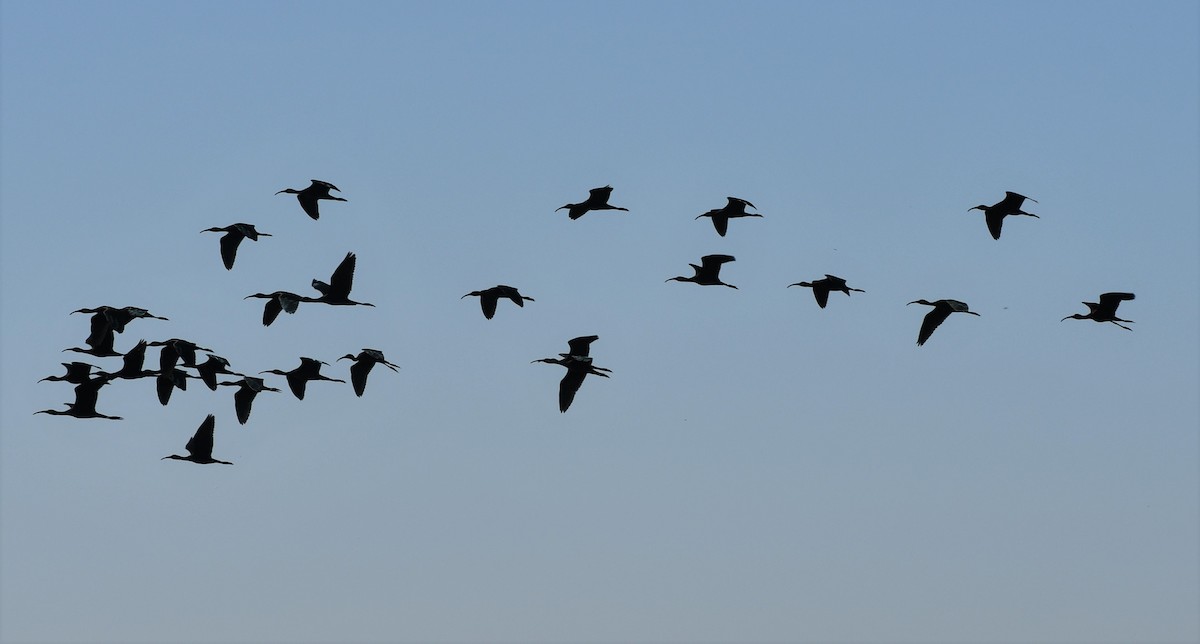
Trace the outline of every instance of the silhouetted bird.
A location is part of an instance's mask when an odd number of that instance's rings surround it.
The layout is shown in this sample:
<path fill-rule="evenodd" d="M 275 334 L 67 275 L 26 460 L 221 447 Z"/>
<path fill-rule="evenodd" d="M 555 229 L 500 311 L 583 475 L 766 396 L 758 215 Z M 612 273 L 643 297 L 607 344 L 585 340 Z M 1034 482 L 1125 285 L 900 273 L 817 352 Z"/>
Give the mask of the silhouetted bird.
<path fill-rule="evenodd" d="M 1110 322 L 1127 330 L 1133 330 L 1119 323 L 1135 323 L 1131 321 L 1116 317 L 1116 311 L 1121 302 L 1135 299 L 1135 295 L 1131 293 L 1117 292 L 1110 292 L 1099 295 L 1099 303 L 1081 302 L 1089 308 L 1088 314 L 1074 314 L 1064 317 L 1061 321 L 1068 319 L 1090 319 L 1097 322 Z"/>
<path fill-rule="evenodd" d="M 707 255 L 701 258 L 702 265 L 689 264 L 694 270 L 695 274 L 691 277 L 677 276 L 664 281 L 672 281 L 691 282 L 702 285 L 721 285 L 736 289 L 736 286 L 722 282 L 719 278 L 719 274 L 722 264 L 735 261 L 735 257 L 728 255 Z"/>
<path fill-rule="evenodd" d="M 358 302 L 349 299 L 349 294 L 352 289 L 356 260 L 354 252 L 349 252 L 333 273 L 328 284 L 316 279 L 312 279 L 312 287 L 322 294 L 319 298 L 304 298 L 304 302 L 323 303 L 333 305 L 359 305 L 375 307 L 372 303 Z"/>
<path fill-rule="evenodd" d="M 729 219 L 744 217 L 764 217 L 760 214 L 746 213 L 746 207 L 757 208 L 753 204 L 746 200 L 734 197 L 727 197 L 727 205 L 719 209 L 713 209 L 695 218 L 710 217 L 715 228 L 719 235 L 723 237 L 726 235 Z"/>
<path fill-rule="evenodd" d="M 222 374 L 238 376 L 244 376 L 244 374 L 230 371 L 228 368 L 230 364 L 228 360 L 222 357 L 209 353 L 205 362 L 195 365 L 200 378 L 210 390 L 216 391 L 218 385 L 217 380 L 217 375 Z"/>
<path fill-rule="evenodd" d="M 262 321 L 264 326 L 270 326 L 282 310 L 290 314 L 295 314 L 300 302 L 313 301 L 313 299 L 285 291 L 276 291 L 271 293 L 258 293 L 247 296 L 243 299 L 260 298 L 269 300 L 265 305 Z"/>
<path fill-rule="evenodd" d="M 197 377 L 177 368 L 171 367 L 157 372 L 156 383 L 156 387 L 159 401 L 163 406 L 167 405 L 175 388 L 186 391 L 187 383 L 187 379 Z"/>
<path fill-rule="evenodd" d="M 1037 204 L 1035 200 L 1010 191 L 1006 191 L 1006 198 L 990 206 L 978 205 L 968 210 L 980 209 L 984 211 L 986 224 L 991 235 L 996 241 L 1000 238 L 1003 221 L 1006 216 L 1013 215 L 1021 215 L 1041 218 L 1037 215 L 1022 211 L 1021 207 L 1026 199 Z"/>
<path fill-rule="evenodd" d="M 303 210 L 314 220 L 319 219 L 318 200 L 348 201 L 343 198 L 330 195 L 330 190 L 341 191 L 331 183 L 313 179 L 308 187 L 301 190 L 288 188 L 275 193 L 280 194 L 284 193 L 295 194 Z"/>
<path fill-rule="evenodd" d="M 589 357 L 590 351 L 590 344 L 599 339 L 599 335 L 588 335 L 574 338 L 568 341 L 569 349 L 568 353 L 564 354 L 560 353 L 559 355 L 565 358 L 569 357 L 582 360 Z"/>
<path fill-rule="evenodd" d="M 524 301 L 535 301 L 534 298 L 521 295 L 516 288 L 504 285 L 497 286 L 482 290 L 473 291 L 465 295 L 461 299 L 470 296 L 476 296 L 480 297 L 481 308 L 486 319 L 492 319 L 496 311 L 498 299 L 502 297 L 509 299 L 520 307 L 524 307 Z"/>
<path fill-rule="evenodd" d="M 568 209 L 569 218 L 573 220 L 580 218 L 587 212 L 593 210 L 613 210 L 628 211 L 628 208 L 613 206 L 608 203 L 610 197 L 613 189 L 610 185 L 600 188 L 594 188 L 589 191 L 589 196 L 584 202 L 576 203 L 569 203 L 555 210 Z"/>
<path fill-rule="evenodd" d="M 166 340 L 149 342 L 147 346 L 161 346 L 159 369 L 164 372 L 172 370 L 181 360 L 184 367 L 196 367 L 196 351 L 212 352 L 211 349 L 201 347 L 190 341 L 176 338 Z"/>
<path fill-rule="evenodd" d="M 174 455 L 166 456 L 159 460 L 171 459 L 188 461 L 199 464 L 232 464 L 234 463 L 213 459 L 212 452 L 214 443 L 215 415 L 209 414 L 186 444 L 185 448 L 188 453 L 188 456 Z"/>
<path fill-rule="evenodd" d="M 916 345 L 921 346 L 927 341 L 934 331 L 951 313 L 958 312 L 978 316 L 980 314 L 969 311 L 967 304 L 960 301 L 949 299 L 941 299 L 932 302 L 923 299 L 910 302 L 908 304 L 916 303 L 934 307 L 924 318 Z"/>
<path fill-rule="evenodd" d="M 825 278 L 816 280 L 812 282 L 803 282 L 790 284 L 789 287 L 794 286 L 809 287 L 813 289 L 814 296 L 820 308 L 825 308 L 827 304 L 829 294 L 834 291 L 843 292 L 849 297 L 851 291 L 860 292 L 866 292 L 861 289 L 848 287 L 846 281 L 842 278 L 827 274 Z"/>
<path fill-rule="evenodd" d="M 66 374 L 62 376 L 48 376 L 41 379 L 37 382 L 46 381 L 63 381 L 74 384 L 80 384 L 86 382 L 91 379 L 91 370 L 96 367 L 88 363 L 74 361 L 69 363 L 61 363 L 66 369 Z"/>
<path fill-rule="evenodd" d="M 350 368 L 351 380 L 356 395 L 361 397 L 364 392 L 368 375 L 375 364 L 382 364 L 395 372 L 399 367 L 387 361 L 381 351 L 374 349 L 364 348 L 358 355 L 348 354 L 338 359 L 349 359 L 355 362 Z"/>
<path fill-rule="evenodd" d="M 225 267 L 229 270 L 233 267 L 236 257 L 237 250 L 242 240 L 248 238 L 253 241 L 257 241 L 260 236 L 272 236 L 271 234 L 257 231 L 254 225 L 243 223 L 237 223 L 222 227 L 213 227 L 200 232 L 226 232 L 220 239 L 220 253 Z"/>
<path fill-rule="evenodd" d="M 88 348 L 76 347 L 67 348 L 62 351 L 68 351 L 87 354 L 98 357 L 118 357 L 124 355 L 114 350 L 113 346 L 115 339 L 115 334 L 112 328 L 108 326 L 99 337 L 93 337 L 89 336 L 88 341 Z"/>
<path fill-rule="evenodd" d="M 102 371 L 99 375 L 111 379 L 136 379 L 160 375 L 158 371 L 144 370 L 144 363 L 145 353 L 148 346 L 146 340 L 141 340 L 124 355 L 122 369 L 111 373 Z"/>
<path fill-rule="evenodd" d="M 559 393 L 559 406 L 561 414 L 566 412 L 587 375 L 595 375 L 608 378 L 609 369 L 593 366 L 591 357 L 579 357 L 561 354 L 563 358 L 547 358 L 531 361 L 532 364 L 537 362 L 562 365 L 567 368 L 567 372 L 560 382 Z"/>
<path fill-rule="evenodd" d="M 307 382 L 314 380 L 321 380 L 344 383 L 344 380 L 330 378 L 319 373 L 320 365 L 328 365 L 328 363 L 310 358 L 300 357 L 301 365 L 291 371 L 271 370 L 259 372 L 285 376 L 292 392 L 299 399 L 303 401 Z"/>
<path fill-rule="evenodd" d="M 121 417 L 105 415 L 96 411 L 99 389 L 109 383 L 108 379 L 98 377 L 76 385 L 75 390 L 75 401 L 71 403 L 64 403 L 69 408 L 65 411 L 49 409 L 36 412 L 33 414 L 43 413 L 51 415 L 65 415 L 83 419 L 90 418 L 97 418 L 113 420 L 121 420 Z"/>
<path fill-rule="evenodd" d="M 235 411 L 240 424 L 245 424 L 249 417 L 254 399 L 261 391 L 279 392 L 279 389 L 267 386 L 262 378 L 250 376 L 244 376 L 241 381 L 225 382 L 218 383 L 224 386 L 235 386 L 240 387 L 234 394 Z"/>

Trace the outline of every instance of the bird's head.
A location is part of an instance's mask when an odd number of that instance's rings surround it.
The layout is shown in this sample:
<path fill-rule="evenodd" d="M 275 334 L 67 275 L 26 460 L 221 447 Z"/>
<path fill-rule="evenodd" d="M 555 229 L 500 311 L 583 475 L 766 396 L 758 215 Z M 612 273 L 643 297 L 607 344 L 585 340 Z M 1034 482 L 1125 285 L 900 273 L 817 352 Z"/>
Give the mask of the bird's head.
<path fill-rule="evenodd" d="M 989 207 L 981 204 L 968 209 L 968 212 L 972 211 L 977 209 L 986 211 Z"/>
<path fill-rule="evenodd" d="M 299 194 L 300 191 L 294 189 L 288 188 L 282 190 L 275 193 L 276 195 L 284 193 L 291 194 Z"/>
<path fill-rule="evenodd" d="M 920 299 L 918 300 L 912 301 L 907 304 L 908 305 L 914 304 L 914 303 L 932 306 L 934 306 L 934 304 L 924 299 Z"/>
<path fill-rule="evenodd" d="M 340 360 L 338 361 L 345 359 L 351 359 L 349 360 L 357 361 L 357 359 L 355 355 L 351 354 L 347 354 L 337 359 Z"/>

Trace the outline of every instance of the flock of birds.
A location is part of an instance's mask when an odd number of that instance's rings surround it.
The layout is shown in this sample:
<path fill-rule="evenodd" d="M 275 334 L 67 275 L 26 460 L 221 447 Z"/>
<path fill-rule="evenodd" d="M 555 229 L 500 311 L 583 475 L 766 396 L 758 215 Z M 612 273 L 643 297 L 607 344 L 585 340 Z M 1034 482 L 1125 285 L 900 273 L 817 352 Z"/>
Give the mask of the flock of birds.
<path fill-rule="evenodd" d="M 75 385 L 75 401 L 65 403 L 66 410 L 47 409 L 35 412 L 86 419 L 94 418 L 118 420 L 122 417 L 100 413 L 96 408 L 101 388 L 117 380 L 155 378 L 159 402 L 167 406 L 174 389 L 186 390 L 188 379 L 199 379 L 213 392 L 220 386 L 235 386 L 234 405 L 239 424 L 247 424 L 255 397 L 262 392 L 281 392 L 259 377 L 230 371 L 230 361 L 190 341 L 177 338 L 148 342 L 142 339 L 124 353 L 114 350 L 115 337 L 137 318 L 168 320 L 143 308 L 103 306 L 72 311 L 90 315 L 90 332 L 83 347 L 63 349 L 100 358 L 121 357 L 123 366 L 111 373 L 84 361 L 64 363 L 65 375 L 44 377 L 42 381 L 62 381 Z M 311 287 L 320 294 L 314 298 L 283 290 L 249 295 L 245 298 L 266 299 L 261 323 L 269 327 L 282 312 L 294 314 L 302 302 L 342 306 L 375 306 L 350 299 L 357 256 L 350 251 L 333 272 L 328 282 L 312 279 Z M 567 352 L 531 362 L 557 364 L 567 369 L 559 385 L 559 410 L 566 413 L 587 375 L 608 378 L 612 370 L 594 365 L 589 347 L 599 336 L 589 335 L 569 339 Z M 173 454 L 162 458 L 203 464 L 232 464 L 212 457 L 216 417 L 210 413 L 186 444 L 187 456 Z M 977 316 L 966 303 L 955 299 L 917 300 L 908 303 L 933 307 L 923 318 L 916 344 L 922 346 L 953 312 Z M 273 369 L 259 373 L 283 376 L 295 398 L 303 400 L 309 381 L 346 382 L 320 373 L 323 361 L 301 356 L 300 365 L 288 371 Z M 245 222 L 200 231 L 221 232 L 220 253 L 224 268 L 232 271 L 241 242 L 272 236 Z M 1131 292 L 1103 292 L 1096 302 L 1083 302 L 1089 312 L 1067 316 L 1061 319 L 1087 319 L 1131 330 L 1116 314 L 1119 303 L 1135 299 Z M 357 397 L 363 396 L 369 374 L 377 364 L 396 372 L 399 368 L 376 349 L 365 348 L 356 354 L 346 354 L 337 360 L 351 360 L 350 381 Z M 1004 199 L 992 205 L 978 205 L 968 210 L 983 210 L 990 235 L 998 241 L 1006 216 L 1039 216 L 1022 210 L 1025 201 L 1037 201 L 1008 191 Z M 314 220 L 320 219 L 319 200 L 348 201 L 331 193 L 341 191 L 331 183 L 314 179 L 302 190 L 287 188 L 275 194 L 294 194 L 304 212 Z M 694 275 L 673 277 L 666 280 L 737 289 L 719 278 L 722 265 L 736 260 L 732 255 L 713 254 L 702 257 L 699 265 L 691 264 Z M 479 297 L 484 318 L 492 319 L 502 298 L 520 307 L 535 300 L 511 286 L 499 285 L 465 294 L 461 297 Z M 726 206 L 696 216 L 710 218 L 718 235 L 726 236 L 730 219 L 764 216 L 746 210 L 758 208 L 744 198 L 728 197 Z M 590 189 L 587 200 L 562 206 L 573 221 L 592 211 L 629 209 L 609 204 L 612 186 Z M 826 274 L 824 278 L 788 285 L 810 288 L 819 307 L 825 309 L 831 292 L 866 292 L 849 286 L 844 278 Z M 158 370 L 144 369 L 147 348 L 160 347 Z M 237 376 L 239 380 L 219 381 L 220 375 Z M 198 352 L 208 353 L 203 362 L 198 362 Z"/>

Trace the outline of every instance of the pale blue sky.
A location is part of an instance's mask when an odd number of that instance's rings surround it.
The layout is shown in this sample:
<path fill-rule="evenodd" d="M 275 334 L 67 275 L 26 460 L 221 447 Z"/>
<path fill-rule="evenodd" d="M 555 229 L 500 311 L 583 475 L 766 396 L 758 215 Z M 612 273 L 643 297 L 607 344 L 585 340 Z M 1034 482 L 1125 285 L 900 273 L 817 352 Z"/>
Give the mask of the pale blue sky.
<path fill-rule="evenodd" d="M 1200 12 L 1196 3 L 292 3 L 0 2 L 0 641 L 12 642 L 654 641 L 973 642 L 1193 642 L 1200 639 L 1200 185 Z M 305 399 L 262 393 L 246 426 L 236 424 L 230 388 L 211 393 L 197 382 L 160 407 L 151 381 L 119 382 L 102 390 L 99 407 L 120 422 L 31 415 L 73 398 L 68 384 L 43 382 L 87 335 L 87 318 L 69 311 L 101 305 L 141 305 L 171 321 L 135 321 L 116 342 L 190 338 L 252 373 L 379 347 L 402 371 L 375 370 L 361 400 L 348 385 L 313 383 Z M 354 295 L 377 309 L 307 306 L 264 329 L 256 291 L 309 291 L 351 250 L 359 255 Z M 557 412 L 558 366 L 528 363 L 596 333 L 592 354 L 613 378 L 588 378 L 567 414 Z M 245 220 L 275 236 L 243 245 L 233 271 L 221 267 L 216 237 L 198 230 Z M 1062 318 L 1106 290 L 1138 294 L 1119 309 L 1135 330 Z M 914 345 L 925 307 L 904 305 L 917 298 L 965 300 L 981 317 L 953 315 L 923 348 Z M 208 413 L 217 415 L 215 456 L 235 467 L 169 462 Z M 663 282 L 710 252 L 737 256 L 721 275 L 740 290 Z M 1037 199 L 993 241 L 974 205 L 997 202 L 1010 189 Z M 312 222 L 280 188 L 333 181 L 345 197 Z M 503 283 L 537 299 L 486 321 L 467 292 Z M 734 221 L 723 239 L 699 215 L 730 196 L 750 199 L 766 217 Z M 867 291 L 817 309 L 809 290 L 785 287 L 830 272 Z M 627 212 L 596 212 L 574 221 L 554 209 L 608 183 Z M 324 370 L 346 378 L 347 361 Z"/>

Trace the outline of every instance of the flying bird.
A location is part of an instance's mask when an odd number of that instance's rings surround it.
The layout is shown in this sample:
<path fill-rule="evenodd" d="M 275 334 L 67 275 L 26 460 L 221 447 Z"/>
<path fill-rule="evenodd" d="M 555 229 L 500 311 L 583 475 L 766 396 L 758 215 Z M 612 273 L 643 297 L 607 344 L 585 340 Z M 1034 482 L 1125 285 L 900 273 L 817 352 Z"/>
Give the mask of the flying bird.
<path fill-rule="evenodd" d="M 1133 330 L 1119 323 L 1135 323 L 1131 321 L 1116 317 L 1116 311 L 1121 302 L 1136 299 L 1133 293 L 1116 292 L 1100 294 L 1098 303 L 1088 302 L 1081 302 L 1089 308 L 1088 314 L 1075 314 L 1064 317 L 1061 321 L 1068 319 L 1090 319 L 1097 322 L 1110 322 L 1126 330 Z"/>
<path fill-rule="evenodd" d="M 481 308 L 486 319 L 492 319 L 496 311 L 499 298 L 507 298 L 520 307 L 524 307 L 524 301 L 535 301 L 534 298 L 521 295 L 515 287 L 502 285 L 497 286 L 482 290 L 473 291 L 465 295 L 461 299 L 470 296 L 476 296 L 480 297 Z"/>
<path fill-rule="evenodd" d="M 178 368 L 171 367 L 162 370 L 156 373 L 156 388 L 159 401 L 163 406 L 167 405 L 175 388 L 186 391 L 188 379 L 197 377 L 190 374 Z"/>
<path fill-rule="evenodd" d="M 319 373 L 321 365 L 329 365 L 325 362 L 301 356 L 301 365 L 291 371 L 283 371 L 277 369 L 259 372 L 285 376 L 291 390 L 297 399 L 303 400 L 307 383 L 314 380 L 321 380 L 344 383 L 344 380 L 330 378 Z"/>
<path fill-rule="evenodd" d="M 824 278 L 816 280 L 812 282 L 802 282 L 790 284 L 789 287 L 794 286 L 809 287 L 813 289 L 814 296 L 820 308 L 825 308 L 827 303 L 830 292 L 842 292 L 849 296 L 851 291 L 858 292 L 866 292 L 861 289 L 848 287 L 846 281 L 842 278 L 827 274 Z"/>
<path fill-rule="evenodd" d="M 728 203 L 722 208 L 710 210 L 703 214 L 699 215 L 695 218 L 710 217 L 715 228 L 719 235 L 725 237 L 728 225 L 730 218 L 751 217 L 763 217 L 762 214 L 746 213 L 746 207 L 757 208 L 753 204 L 746 200 L 734 197 L 727 197 Z"/>
<path fill-rule="evenodd" d="M 306 298 L 302 301 L 308 302 L 350 306 L 350 305 L 375 306 L 371 303 L 357 302 L 349 299 L 349 294 L 352 288 L 356 262 L 356 257 L 353 252 L 349 252 L 333 273 L 328 284 L 314 278 L 311 283 L 312 287 L 322 294 L 317 298 Z"/>
<path fill-rule="evenodd" d="M 330 195 L 330 190 L 340 191 L 337 187 L 328 182 L 312 179 L 310 186 L 300 190 L 287 188 L 276 193 L 276 195 L 284 193 L 295 194 L 303 210 L 314 220 L 319 220 L 318 200 L 348 201 L 343 198 Z"/>
<path fill-rule="evenodd" d="M 916 345 L 921 346 L 927 341 L 934 331 L 952 313 L 956 312 L 979 316 L 979 314 L 969 311 L 967 303 L 950 299 L 941 299 L 932 302 L 923 299 L 910 302 L 908 304 L 916 303 L 934 307 L 924 318 Z"/>
<path fill-rule="evenodd" d="M 212 452 L 214 443 L 215 415 L 209 414 L 186 444 L 185 448 L 188 453 L 188 456 L 174 455 L 166 456 L 159 460 L 171 459 L 188 461 L 199 464 L 232 464 L 234 463 L 213 459 Z"/>
<path fill-rule="evenodd" d="M 87 354 L 97 357 L 121 357 L 123 354 L 114 350 L 115 335 L 112 328 L 108 327 L 99 337 L 89 337 L 87 340 L 88 348 L 78 347 L 74 347 L 63 349 L 63 353 L 68 351 Z"/>
<path fill-rule="evenodd" d="M 145 377 L 158 376 L 160 372 L 143 369 L 146 350 L 148 345 L 145 340 L 141 340 L 124 355 L 121 369 L 115 372 L 98 372 L 101 376 L 111 379 L 137 379 Z"/>
<path fill-rule="evenodd" d="M 701 258 L 702 264 L 698 266 L 694 264 L 689 264 L 694 270 L 695 274 L 691 277 L 677 276 L 664 281 L 670 281 L 691 282 L 702 285 L 721 285 L 736 289 L 736 286 L 722 282 L 719 278 L 719 274 L 722 264 L 735 261 L 734 256 L 718 254 L 714 255 L 707 255 Z"/>
<path fill-rule="evenodd" d="M 1003 221 L 1006 216 L 1013 215 L 1020 215 L 1041 218 L 1037 215 L 1023 211 L 1021 207 L 1026 199 L 1037 204 L 1036 200 L 1007 190 L 1004 199 L 990 206 L 978 205 L 969 209 L 968 211 L 978 209 L 984 211 L 986 224 L 991 235 L 996 241 L 1000 238 Z"/>
<path fill-rule="evenodd" d="M 358 355 L 346 354 L 337 360 L 349 359 L 355 362 L 350 368 L 351 380 L 356 395 L 361 397 L 365 390 L 367 378 L 375 364 L 381 364 L 396 372 L 400 367 L 387 361 L 382 352 L 376 349 L 364 348 Z"/>
<path fill-rule="evenodd" d="M 166 340 L 149 342 L 147 346 L 161 346 L 159 366 L 161 371 L 166 372 L 171 371 L 181 360 L 184 367 L 196 367 L 196 351 L 212 352 L 211 349 L 201 347 L 191 341 L 175 338 Z"/>
<path fill-rule="evenodd" d="M 591 357 L 578 357 L 560 353 L 561 358 L 547 358 L 531 361 L 531 363 L 542 363 L 557 364 L 567 368 L 567 372 L 559 383 L 559 403 L 560 413 L 565 413 L 569 407 L 587 375 L 594 375 L 607 378 L 611 370 L 593 366 Z"/>
<path fill-rule="evenodd" d="M 53 375 L 42 378 L 37 382 L 48 381 L 63 381 L 74 384 L 81 384 L 91 379 L 91 370 L 98 367 L 89 363 L 75 361 L 68 363 L 61 363 L 66 369 L 66 373 L 62 376 L 55 376 Z"/>
<path fill-rule="evenodd" d="M 240 387 L 234 394 L 235 411 L 240 424 L 245 424 L 249 417 L 253 401 L 258 394 L 263 391 L 279 392 L 279 389 L 267 386 L 262 378 L 251 376 L 245 376 L 239 381 L 229 381 L 218 383 L 225 386 L 235 386 Z"/>
<path fill-rule="evenodd" d="M 98 377 L 76 385 L 75 390 L 75 401 L 71 403 L 63 403 L 68 406 L 68 410 L 58 410 L 50 409 L 34 412 L 34 414 L 43 413 L 51 415 L 64 415 L 82 419 L 95 418 L 114 420 L 122 420 L 122 417 L 105 415 L 96 411 L 99 389 L 109 383 L 109 379 Z"/>
<path fill-rule="evenodd" d="M 268 233 L 257 231 L 254 225 L 243 223 L 236 223 L 223 227 L 214 227 L 203 230 L 200 232 L 226 232 L 220 239 L 220 251 L 223 263 L 227 270 L 231 270 L 234 264 L 238 247 L 243 240 L 247 238 L 256 242 L 260 236 L 273 236 Z"/>
<path fill-rule="evenodd" d="M 314 299 L 284 291 L 277 291 L 270 293 L 258 293 L 247 296 L 243 299 L 258 298 L 269 300 L 265 305 L 262 321 L 264 326 L 270 326 L 278 316 L 281 311 L 291 314 L 295 313 L 300 302 L 310 302 Z"/>
<path fill-rule="evenodd" d="M 222 357 L 209 353 L 207 357 L 206 361 L 195 366 L 200 378 L 210 390 L 216 391 L 218 384 L 216 375 L 221 374 L 239 376 L 244 376 L 244 374 L 233 372 L 228 369 L 230 365 L 229 361 Z"/>
<path fill-rule="evenodd" d="M 590 189 L 589 196 L 585 201 L 578 203 L 568 203 L 555 210 L 568 209 L 568 214 L 570 219 L 575 220 L 583 216 L 586 212 L 594 210 L 613 210 L 628 211 L 628 209 L 611 205 L 608 202 L 613 189 L 610 185 L 605 187 Z"/>

